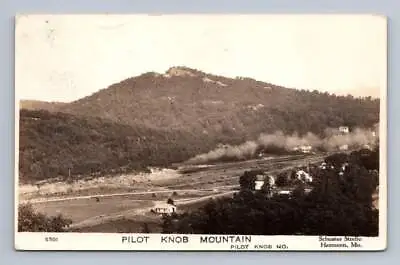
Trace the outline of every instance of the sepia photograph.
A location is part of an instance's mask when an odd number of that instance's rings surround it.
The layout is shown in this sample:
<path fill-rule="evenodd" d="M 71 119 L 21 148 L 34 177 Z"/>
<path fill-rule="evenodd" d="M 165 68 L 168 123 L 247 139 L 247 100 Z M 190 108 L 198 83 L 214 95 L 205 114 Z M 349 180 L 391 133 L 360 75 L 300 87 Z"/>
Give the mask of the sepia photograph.
<path fill-rule="evenodd" d="M 16 247 L 24 249 L 88 249 L 209 250 L 381 250 L 386 248 L 386 160 L 387 22 L 385 17 L 370 15 L 230 15 L 226 14 L 126 15 L 21 15 L 15 18 L 15 223 Z"/>

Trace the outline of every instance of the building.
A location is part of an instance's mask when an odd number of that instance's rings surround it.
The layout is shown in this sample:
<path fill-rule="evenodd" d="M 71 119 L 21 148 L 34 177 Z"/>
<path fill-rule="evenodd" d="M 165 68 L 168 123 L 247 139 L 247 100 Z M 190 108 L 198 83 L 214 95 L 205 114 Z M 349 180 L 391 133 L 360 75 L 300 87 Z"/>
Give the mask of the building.
<path fill-rule="evenodd" d="M 272 176 L 258 175 L 256 176 L 255 185 L 255 190 L 261 190 L 265 182 L 268 181 L 270 187 L 274 187 L 275 185 L 275 178 Z"/>
<path fill-rule="evenodd" d="M 302 146 L 298 146 L 294 148 L 293 147 L 293 151 L 299 151 L 303 153 L 310 153 L 312 150 L 312 146 L 308 145 L 304 145 Z"/>
<path fill-rule="evenodd" d="M 291 190 L 281 190 L 276 193 L 279 195 L 284 195 L 289 196 L 293 193 L 292 192 Z"/>
<path fill-rule="evenodd" d="M 369 144 L 365 144 L 364 146 L 363 144 L 363 149 L 373 150 L 371 149 L 373 149 Z"/>
<path fill-rule="evenodd" d="M 324 162 L 318 167 L 321 169 L 325 170 L 331 168 L 329 169 L 334 169 L 334 166 L 333 165 L 329 166 L 328 165 L 326 162 Z"/>
<path fill-rule="evenodd" d="M 311 183 L 313 180 L 311 176 L 306 172 L 304 170 L 300 170 L 296 172 L 296 178 L 301 181 L 305 183 Z"/>
<path fill-rule="evenodd" d="M 262 151 L 258 153 L 258 157 L 261 158 L 265 156 L 265 153 Z"/>
<path fill-rule="evenodd" d="M 155 205 L 152 209 L 152 211 L 158 214 L 171 214 L 176 212 L 177 208 L 175 205 L 165 203 L 161 203 L 157 205 Z"/>
<path fill-rule="evenodd" d="M 339 132 L 344 134 L 348 134 L 349 132 L 349 127 L 345 126 L 340 126 L 339 128 Z"/>
<path fill-rule="evenodd" d="M 344 145 L 339 146 L 339 150 L 342 151 L 347 151 L 348 149 L 348 145 L 346 144 Z"/>
<path fill-rule="evenodd" d="M 343 172 L 346 171 L 349 166 L 349 163 L 345 162 L 344 164 L 343 162 L 341 169 Z"/>
<path fill-rule="evenodd" d="M 261 189 L 264 184 L 264 180 L 256 180 L 255 183 L 255 190 L 261 190 Z"/>

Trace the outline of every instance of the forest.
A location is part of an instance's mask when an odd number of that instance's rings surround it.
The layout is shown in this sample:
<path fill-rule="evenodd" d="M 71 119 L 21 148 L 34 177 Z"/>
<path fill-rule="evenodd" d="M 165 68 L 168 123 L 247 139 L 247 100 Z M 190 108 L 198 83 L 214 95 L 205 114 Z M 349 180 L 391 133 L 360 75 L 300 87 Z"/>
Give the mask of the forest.
<path fill-rule="evenodd" d="M 65 181 L 86 176 L 98 176 L 120 174 L 131 172 L 148 171 L 150 166 L 166 167 L 172 163 L 182 161 L 207 148 L 212 148 L 214 143 L 201 140 L 184 133 L 136 127 L 114 123 L 97 118 L 85 118 L 63 113 L 52 113 L 41 110 L 33 111 L 21 110 L 20 115 L 19 177 L 21 182 L 32 182 L 54 178 L 60 178 Z"/>

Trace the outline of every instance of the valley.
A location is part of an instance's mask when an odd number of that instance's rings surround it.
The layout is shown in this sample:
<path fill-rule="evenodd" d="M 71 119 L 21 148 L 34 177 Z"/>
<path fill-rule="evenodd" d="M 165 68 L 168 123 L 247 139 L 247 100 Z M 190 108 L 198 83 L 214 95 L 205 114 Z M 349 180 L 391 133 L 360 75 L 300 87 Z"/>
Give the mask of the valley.
<path fill-rule="evenodd" d="M 176 170 L 177 175 L 173 178 L 157 179 L 149 175 L 150 184 L 146 181 L 147 189 L 138 188 L 133 191 L 127 192 L 113 193 L 113 190 L 90 190 L 90 195 L 83 190 L 72 192 L 68 194 L 48 194 L 40 196 L 36 191 L 20 197 L 31 198 L 20 201 L 30 203 L 40 212 L 53 216 L 61 213 L 66 217 L 72 219 L 71 231 L 97 231 L 96 226 L 103 232 L 112 232 L 114 226 L 106 224 L 118 222 L 128 224 L 124 231 L 140 232 L 141 225 L 148 222 L 153 224 L 153 228 L 157 228 L 156 224 L 161 223 L 161 217 L 150 213 L 151 208 L 157 203 L 164 202 L 169 198 L 173 199 L 179 212 L 194 210 L 208 202 L 212 198 L 229 197 L 239 189 L 239 178 L 245 170 L 262 169 L 271 174 L 312 163 L 323 161 L 324 155 L 306 155 L 280 156 L 244 161 L 237 163 L 221 163 L 205 166 L 190 166 L 191 172 L 185 173 L 189 166 L 184 164 Z M 109 227 L 110 231 L 105 231 L 103 227 Z"/>

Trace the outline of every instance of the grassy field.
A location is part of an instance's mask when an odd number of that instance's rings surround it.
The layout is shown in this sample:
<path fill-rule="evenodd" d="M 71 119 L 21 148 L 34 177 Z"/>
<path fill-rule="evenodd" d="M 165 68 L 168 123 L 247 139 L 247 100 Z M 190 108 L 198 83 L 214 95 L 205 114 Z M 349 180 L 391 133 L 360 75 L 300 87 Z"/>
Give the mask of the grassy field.
<path fill-rule="evenodd" d="M 166 202 L 168 198 L 172 198 L 176 203 L 180 209 L 182 204 L 182 208 L 187 209 L 191 207 L 195 207 L 203 202 L 210 196 L 218 195 L 218 192 L 200 191 L 174 193 L 171 191 L 168 193 L 154 193 L 156 197 L 153 197 L 153 193 L 103 197 L 81 198 L 76 198 L 68 200 L 56 201 L 45 201 L 32 204 L 36 210 L 51 216 L 61 214 L 73 221 L 72 230 L 89 228 L 92 227 L 108 227 L 104 224 L 118 222 L 122 219 L 129 217 L 130 223 L 137 222 L 140 228 L 140 224 L 147 223 L 150 217 L 150 224 L 162 219 L 157 215 L 151 214 L 150 210 L 155 203 Z M 133 230 L 132 225 L 130 225 L 128 231 Z M 135 232 L 139 232 L 137 229 Z"/>
<path fill-rule="evenodd" d="M 144 224 L 147 224 L 149 229 L 151 233 L 161 233 L 162 229 L 161 228 L 161 219 L 149 218 L 145 220 L 126 218 L 124 217 L 117 220 L 110 221 L 95 225 L 72 229 L 69 231 L 74 232 L 97 233 L 101 232 L 102 233 L 135 233 L 142 232 Z"/>
<path fill-rule="evenodd" d="M 151 207 L 152 205 L 151 201 L 141 200 L 141 201 L 128 198 L 114 198 L 103 198 L 98 202 L 94 199 L 84 199 L 67 201 L 53 202 L 48 202 L 41 204 L 35 204 L 34 206 L 39 212 L 43 212 L 51 216 L 61 214 L 70 219 L 75 223 L 83 221 L 89 218 L 101 217 L 114 214 L 132 209 L 138 208 Z"/>

